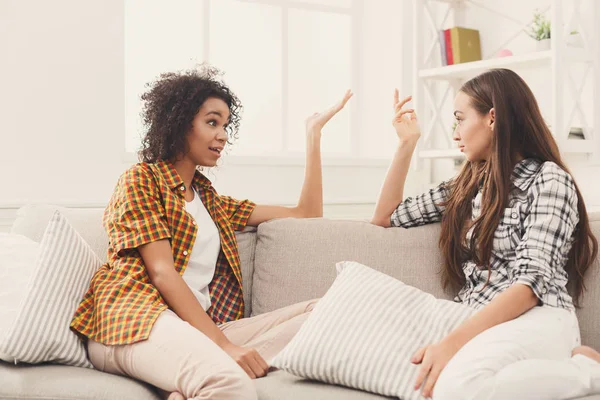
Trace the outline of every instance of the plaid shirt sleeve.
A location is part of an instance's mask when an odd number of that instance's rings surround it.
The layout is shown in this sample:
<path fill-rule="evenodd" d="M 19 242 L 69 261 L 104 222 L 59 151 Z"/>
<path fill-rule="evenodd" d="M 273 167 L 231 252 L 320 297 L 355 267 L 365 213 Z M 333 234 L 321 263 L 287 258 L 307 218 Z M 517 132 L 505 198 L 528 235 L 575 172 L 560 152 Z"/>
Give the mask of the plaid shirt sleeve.
<path fill-rule="evenodd" d="M 248 200 L 239 201 L 228 196 L 219 196 L 220 201 L 223 209 L 224 210 L 231 225 L 235 231 L 241 231 L 246 227 L 248 220 L 253 211 L 256 206 L 256 204 Z"/>
<path fill-rule="evenodd" d="M 160 194 L 151 172 L 142 168 L 138 165 L 125 172 L 119 180 L 111 201 L 104 214 L 104 224 L 111 243 L 114 247 L 116 254 L 128 249 L 134 249 L 148 243 L 172 237 L 167 223 L 165 210 L 160 200 Z"/>
<path fill-rule="evenodd" d="M 409 197 L 402 202 L 391 215 L 391 227 L 398 227 L 409 228 L 437 222 L 441 221 L 445 208 L 443 203 L 449 198 L 451 181 L 445 181 L 435 188 L 431 189 L 427 192 L 413 198 Z"/>
<path fill-rule="evenodd" d="M 577 192 L 571 176 L 555 164 L 548 163 L 532 184 L 529 194 L 532 199 L 530 210 L 523 223 L 523 234 L 522 239 L 516 249 L 516 266 L 511 281 L 529 286 L 540 300 L 546 292 L 557 268 L 565 264 L 571 247 L 573 234 L 579 220 Z"/>

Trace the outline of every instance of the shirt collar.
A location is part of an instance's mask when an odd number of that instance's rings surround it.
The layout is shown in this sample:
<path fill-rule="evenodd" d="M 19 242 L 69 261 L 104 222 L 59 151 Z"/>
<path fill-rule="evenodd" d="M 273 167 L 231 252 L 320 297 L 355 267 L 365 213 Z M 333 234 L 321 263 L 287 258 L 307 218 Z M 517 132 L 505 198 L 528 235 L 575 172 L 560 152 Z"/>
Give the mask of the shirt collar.
<path fill-rule="evenodd" d="M 182 179 L 179 175 L 174 166 L 173 163 L 167 160 L 161 160 L 155 163 L 159 171 L 166 181 L 167 185 L 170 189 L 175 190 L 182 186 L 184 183 Z M 212 185 L 211 181 L 203 175 L 200 171 L 196 170 L 192 182 L 192 187 L 197 188 L 197 189 L 202 187 L 206 188 Z"/>
<path fill-rule="evenodd" d="M 514 186 L 522 191 L 526 191 L 532 183 L 535 177 L 538 170 L 542 163 L 538 160 L 534 158 L 527 158 L 518 162 L 515 166 L 512 173 L 511 180 Z"/>

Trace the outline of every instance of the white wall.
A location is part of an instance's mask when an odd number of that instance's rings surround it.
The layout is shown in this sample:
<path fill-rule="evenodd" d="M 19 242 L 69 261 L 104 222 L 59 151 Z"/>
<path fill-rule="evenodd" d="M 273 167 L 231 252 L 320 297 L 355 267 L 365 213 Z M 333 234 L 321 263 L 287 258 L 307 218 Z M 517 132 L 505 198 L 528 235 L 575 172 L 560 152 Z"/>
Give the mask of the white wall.
<path fill-rule="evenodd" d="M 102 206 L 108 200 L 118 177 L 130 164 L 123 157 L 125 136 L 124 97 L 124 0 L 104 1 L 54 0 L 50 2 L 39 0 L 0 0 L 0 88 L 0 171 L 0 208 L 11 209 L 30 202 L 63 204 L 77 206 Z M 391 98 L 393 87 L 402 85 L 403 64 L 407 56 L 398 51 L 401 46 L 400 40 L 391 48 L 389 38 L 398 37 L 400 30 L 397 16 L 402 12 L 399 1 L 381 0 L 364 4 L 364 55 L 360 66 L 363 78 L 363 87 L 354 88 L 361 105 L 361 111 L 366 113 L 363 145 L 380 147 L 381 152 L 390 154 L 395 135 L 391 127 Z M 303 176 L 303 166 L 282 167 L 234 165 L 226 160 L 222 166 L 209 174 L 220 192 L 261 202 L 288 204 L 295 202 L 299 193 Z M 365 218 L 369 216 L 387 167 L 385 161 L 377 165 L 324 167 L 326 214 L 333 217 L 352 217 Z M 414 175 L 407 185 L 407 193 L 415 193 Z"/>
<path fill-rule="evenodd" d="M 56 0 L 0 0 L 0 178 L 0 209 L 10 209 L 0 214 L 0 223 L 11 220 L 15 207 L 31 202 L 86 206 L 102 206 L 109 198 L 119 174 L 129 166 L 123 159 L 125 119 L 124 114 L 124 62 L 123 33 L 124 13 L 123 0 L 104 1 Z M 393 149 L 394 135 L 390 124 L 392 88 L 398 85 L 405 93 L 410 84 L 402 80 L 410 77 L 407 65 L 411 62 L 410 33 L 402 31 L 402 25 L 412 18 L 404 2 L 390 0 L 363 2 L 364 9 L 361 69 L 362 87 L 354 89 L 365 117 L 360 128 L 364 146 L 374 146 L 389 155 Z M 291 204 L 297 199 L 304 171 L 301 166 L 278 167 L 234 165 L 226 162 L 210 175 L 220 192 L 268 203 Z M 387 168 L 384 164 L 376 166 L 326 166 L 324 170 L 326 216 L 368 218 Z M 595 185 L 600 168 L 573 168 L 589 203 L 600 205 L 600 195 Z M 414 194 L 420 189 L 419 176 L 410 174 L 406 194 Z"/>
<path fill-rule="evenodd" d="M 122 169 L 120 150 L 124 144 L 123 83 L 123 15 L 121 2 L 61 0 L 46 1 L 24 0 L 0 0 L 0 69 L 0 131 L 1 139 L 0 170 L 1 204 L 16 205 L 34 201 L 69 203 L 100 203 L 105 201 Z"/>

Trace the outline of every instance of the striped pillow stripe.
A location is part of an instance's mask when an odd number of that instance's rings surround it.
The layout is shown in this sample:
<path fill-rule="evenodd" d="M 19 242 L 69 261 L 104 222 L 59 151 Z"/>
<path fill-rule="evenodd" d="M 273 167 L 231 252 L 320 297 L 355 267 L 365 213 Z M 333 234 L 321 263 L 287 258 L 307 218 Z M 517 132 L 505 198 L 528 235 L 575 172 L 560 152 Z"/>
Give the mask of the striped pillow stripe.
<path fill-rule="evenodd" d="M 272 361 L 272 365 L 298 376 L 328 383 L 341 385 L 387 396 L 395 396 L 404 399 L 421 399 L 420 393 L 413 390 L 419 367 L 410 363 L 410 358 L 420 347 L 438 342 L 475 311 L 461 304 L 445 300 L 441 300 L 382 273 L 355 262 L 342 262 L 337 264 L 338 277 L 294 338 Z"/>
<path fill-rule="evenodd" d="M 52 217 L 45 232 L 40 245 L 40 253 L 35 270 L 27 287 L 25 300 L 12 327 L 9 328 L 7 337 L 1 343 L 0 352 L 11 357 L 11 361 L 31 363 L 51 362 L 82 367 L 93 368 L 87 358 L 84 345 L 69 328 L 73 314 L 88 288 L 90 279 L 101 264 L 97 256 L 61 214 L 57 210 Z"/>

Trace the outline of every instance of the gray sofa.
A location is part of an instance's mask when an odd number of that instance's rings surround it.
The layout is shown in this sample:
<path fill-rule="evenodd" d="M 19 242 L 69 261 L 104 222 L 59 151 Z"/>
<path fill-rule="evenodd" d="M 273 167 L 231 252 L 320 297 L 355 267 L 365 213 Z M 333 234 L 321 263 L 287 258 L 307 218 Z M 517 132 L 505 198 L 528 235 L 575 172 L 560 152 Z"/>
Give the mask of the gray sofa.
<path fill-rule="evenodd" d="M 353 260 L 363 263 L 437 296 L 449 299 L 453 294 L 442 290 L 439 277 L 441 257 L 437 244 L 440 226 L 436 224 L 408 230 L 379 228 L 364 222 L 320 219 L 304 220 L 283 219 L 266 223 L 238 234 L 248 315 L 260 314 L 300 301 L 322 296 L 335 278 L 335 261 Z M 0 399 L 46 399 L 50 400 L 91 399 L 159 399 L 158 394 L 149 386 L 131 379 L 86 369 L 54 365 L 11 365 L 0 362 Z M 338 399 L 351 400 L 383 399 L 384 397 L 350 389 L 302 380 L 279 370 L 255 381 L 260 400 Z M 579 314 L 583 343 L 600 349 L 600 266 L 597 261 L 594 270 L 589 273 L 586 283 L 588 290 Z M 61 209 L 62 213 L 103 260 L 106 253 L 107 239 L 101 225 L 102 209 Z M 11 230 L 39 241 L 46 225 L 56 206 L 25 206 L 20 210 Z M 600 214 L 593 214 L 591 225 L 596 235 L 600 238 Z M 600 400 L 600 395 L 585 398 Z"/>

